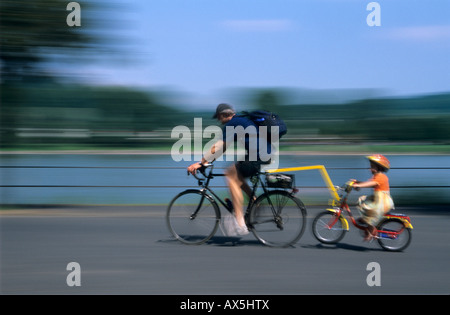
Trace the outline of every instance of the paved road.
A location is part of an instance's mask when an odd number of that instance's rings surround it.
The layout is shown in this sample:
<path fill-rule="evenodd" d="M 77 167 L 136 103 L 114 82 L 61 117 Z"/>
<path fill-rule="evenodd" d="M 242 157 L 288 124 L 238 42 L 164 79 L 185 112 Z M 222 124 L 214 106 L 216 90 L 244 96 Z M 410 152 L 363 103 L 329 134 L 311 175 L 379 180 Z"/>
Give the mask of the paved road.
<path fill-rule="evenodd" d="M 412 245 L 403 253 L 394 253 L 381 250 L 376 243 L 363 243 L 356 229 L 351 230 L 339 245 L 326 247 L 319 244 L 312 235 L 309 220 L 306 232 L 295 248 L 275 249 L 266 247 L 257 242 L 251 234 L 239 240 L 218 235 L 210 243 L 199 246 L 186 246 L 172 239 L 164 224 L 164 207 L 76 207 L 18 210 L 2 210 L 0 217 L 0 238 L 1 259 L 0 288 L 2 294 L 204 294 L 212 295 L 233 294 L 271 295 L 304 294 L 450 294 L 450 215 L 443 213 L 424 213 L 403 211 L 411 215 L 414 227 Z M 380 267 L 380 286 L 368 286 L 366 279 L 371 271 L 366 269 L 370 262 L 377 262 Z M 77 262 L 80 267 L 80 277 L 72 277 L 77 269 L 67 269 L 69 262 Z M 81 286 L 67 286 L 67 280 L 79 279 Z M 310 208 L 308 212 L 310 219 L 321 209 Z"/>

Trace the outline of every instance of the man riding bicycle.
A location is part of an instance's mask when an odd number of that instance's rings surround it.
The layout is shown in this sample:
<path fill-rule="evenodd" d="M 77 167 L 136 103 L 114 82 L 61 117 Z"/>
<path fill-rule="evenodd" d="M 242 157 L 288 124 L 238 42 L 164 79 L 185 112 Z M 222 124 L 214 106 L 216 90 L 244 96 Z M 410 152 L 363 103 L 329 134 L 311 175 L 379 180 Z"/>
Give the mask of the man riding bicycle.
<path fill-rule="evenodd" d="M 187 169 L 191 174 L 195 174 L 197 170 L 209 161 L 216 159 L 226 151 L 226 149 L 236 141 L 240 141 L 244 144 L 245 150 L 244 160 L 240 160 L 226 169 L 225 174 L 232 201 L 234 212 L 238 226 L 237 229 L 237 234 L 242 235 L 248 234 L 248 230 L 245 223 L 243 207 L 244 198 L 242 190 L 250 197 L 252 192 L 246 180 L 246 179 L 257 174 L 263 164 L 269 164 L 272 151 L 271 144 L 267 137 L 260 136 L 258 127 L 252 120 L 245 116 L 236 115 L 236 112 L 231 105 L 222 103 L 217 106 L 216 111 L 213 117 L 221 122 L 224 126 L 222 139 L 218 141 L 211 147 L 210 152 L 211 156 L 204 156 L 199 163 L 192 164 Z"/>

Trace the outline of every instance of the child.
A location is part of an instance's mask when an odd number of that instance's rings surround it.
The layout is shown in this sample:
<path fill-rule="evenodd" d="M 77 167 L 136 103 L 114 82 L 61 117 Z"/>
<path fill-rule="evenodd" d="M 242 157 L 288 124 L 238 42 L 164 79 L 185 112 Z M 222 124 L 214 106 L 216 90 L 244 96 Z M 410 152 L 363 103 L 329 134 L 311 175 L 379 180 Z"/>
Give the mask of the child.
<path fill-rule="evenodd" d="M 371 171 L 374 177 L 364 182 L 357 182 L 352 186 L 355 188 L 374 188 L 374 194 L 370 196 L 361 196 L 358 201 L 360 209 L 362 213 L 362 221 L 368 225 L 366 232 L 366 236 L 364 240 L 368 241 L 373 239 L 376 235 L 376 230 L 375 226 L 379 223 L 385 213 L 389 212 L 390 210 L 394 208 L 394 204 L 390 195 L 389 182 L 388 178 L 385 173 L 390 169 L 390 163 L 388 159 L 382 155 L 377 154 L 366 157 L 370 160 Z"/>

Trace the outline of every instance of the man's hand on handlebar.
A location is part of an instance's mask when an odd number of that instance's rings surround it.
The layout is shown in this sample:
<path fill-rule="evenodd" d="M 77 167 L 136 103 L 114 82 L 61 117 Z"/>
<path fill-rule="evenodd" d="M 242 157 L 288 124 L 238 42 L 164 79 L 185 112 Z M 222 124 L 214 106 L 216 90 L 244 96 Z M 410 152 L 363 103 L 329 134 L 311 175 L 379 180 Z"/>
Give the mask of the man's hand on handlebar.
<path fill-rule="evenodd" d="M 203 165 L 199 163 L 195 163 L 187 167 L 188 174 L 193 174 L 194 176 L 197 172 L 197 170 L 203 167 Z"/>

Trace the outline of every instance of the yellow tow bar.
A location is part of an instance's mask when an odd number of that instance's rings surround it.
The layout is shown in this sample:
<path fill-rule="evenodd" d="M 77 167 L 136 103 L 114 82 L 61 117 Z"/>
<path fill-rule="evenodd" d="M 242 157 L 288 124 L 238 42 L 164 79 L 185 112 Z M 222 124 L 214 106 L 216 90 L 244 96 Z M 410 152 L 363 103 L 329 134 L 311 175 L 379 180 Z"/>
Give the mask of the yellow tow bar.
<path fill-rule="evenodd" d="M 334 199 L 334 200 L 339 201 L 340 199 L 338 194 L 330 178 L 326 169 L 323 165 L 316 165 L 312 166 L 294 167 L 287 168 L 283 168 L 271 170 L 267 170 L 267 174 L 268 173 L 289 172 L 294 171 L 319 170 L 322 177 L 327 186 L 328 190 L 329 190 L 331 195 Z"/>

